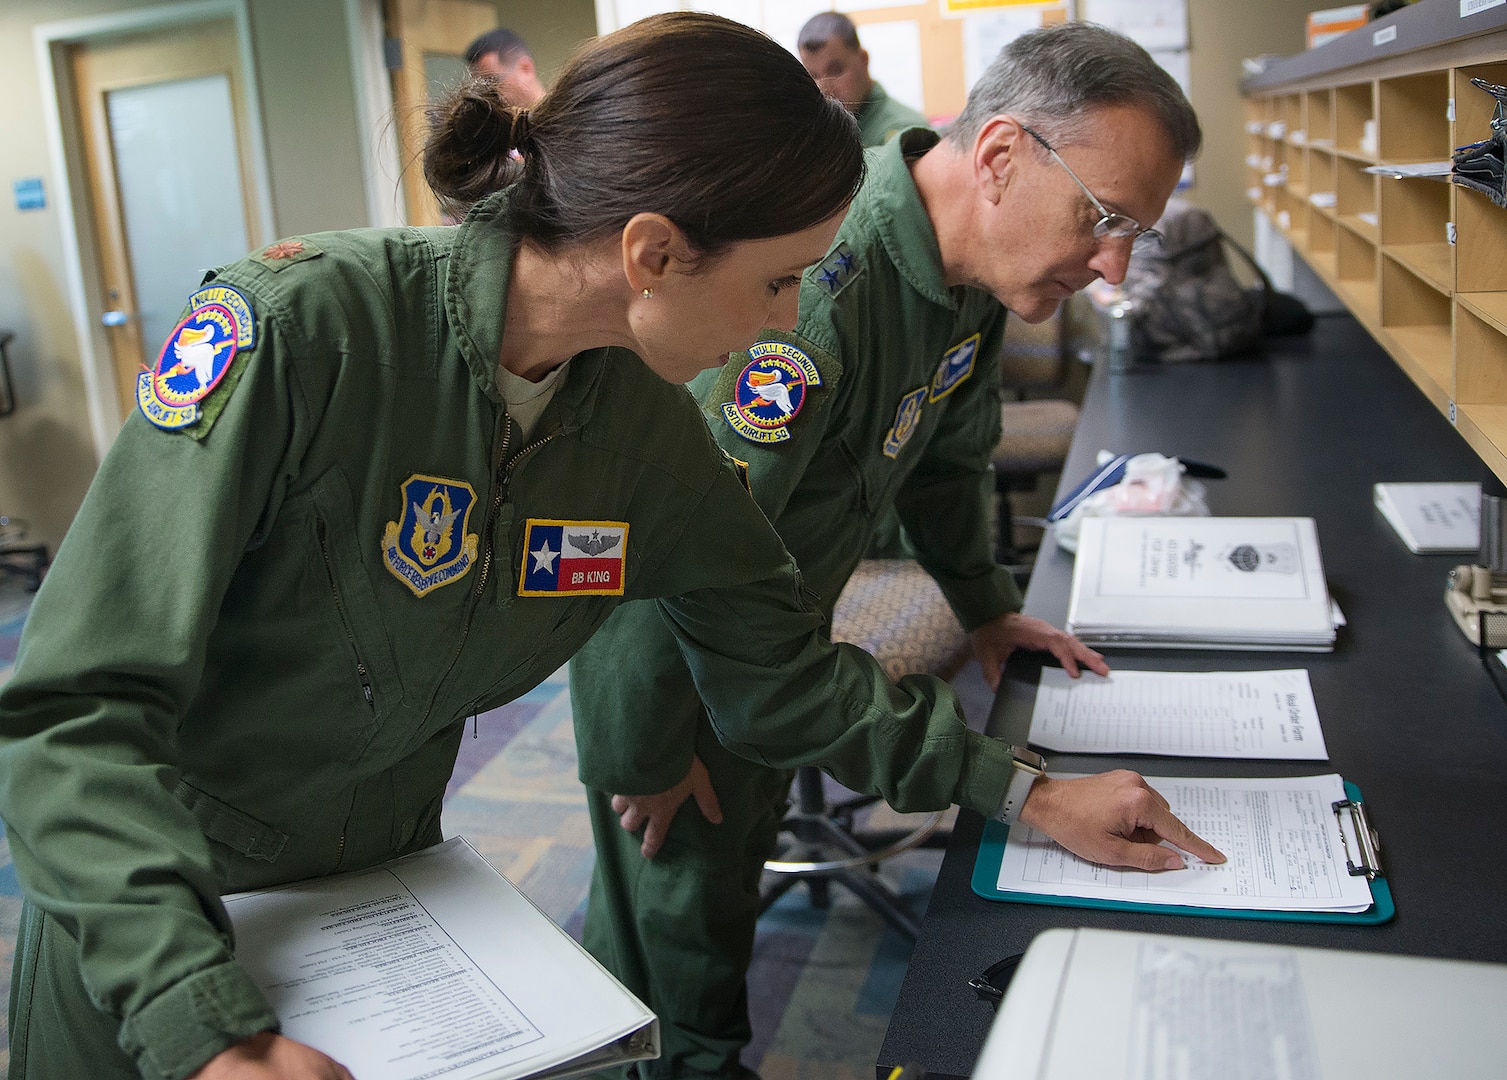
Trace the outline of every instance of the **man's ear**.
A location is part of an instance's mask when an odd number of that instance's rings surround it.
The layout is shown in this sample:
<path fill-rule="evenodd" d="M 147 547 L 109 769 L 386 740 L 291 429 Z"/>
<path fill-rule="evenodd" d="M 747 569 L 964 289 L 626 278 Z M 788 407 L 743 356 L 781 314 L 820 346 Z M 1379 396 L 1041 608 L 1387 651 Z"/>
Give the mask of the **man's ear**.
<path fill-rule="evenodd" d="M 645 212 L 634 215 L 624 226 L 620 237 L 624 272 L 630 288 L 635 292 L 658 287 L 676 267 L 689 261 L 690 247 L 681 229 L 665 215 Z"/>
<path fill-rule="evenodd" d="M 526 76 L 530 76 L 536 74 L 537 68 L 534 60 L 528 53 L 520 57 L 515 66 L 517 70 Z"/>
<path fill-rule="evenodd" d="M 1009 115 L 1002 114 L 990 118 L 984 123 L 974 141 L 972 159 L 972 171 L 974 179 L 980 190 L 990 202 L 996 202 L 1013 177 L 1022 155 L 1028 151 L 1028 136 L 1019 122 Z"/>

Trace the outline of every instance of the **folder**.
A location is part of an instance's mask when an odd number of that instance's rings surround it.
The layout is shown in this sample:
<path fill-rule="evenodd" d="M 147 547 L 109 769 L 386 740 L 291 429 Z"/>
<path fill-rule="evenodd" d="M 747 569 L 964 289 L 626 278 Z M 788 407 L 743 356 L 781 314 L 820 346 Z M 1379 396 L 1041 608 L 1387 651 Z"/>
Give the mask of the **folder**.
<path fill-rule="evenodd" d="M 974 893 L 989 900 L 1111 910 L 1135 911 L 1179 915 L 1326 923 L 1383 924 L 1395 916 L 1395 905 L 1379 861 L 1379 838 L 1370 824 L 1359 789 L 1347 780 L 1344 784 L 1347 800 L 1334 802 L 1332 809 L 1339 821 L 1345 848 L 1345 871 L 1351 877 L 1366 877 L 1372 904 L 1360 912 L 1226 908 L 1188 904 L 1146 903 L 1081 896 L 1049 894 L 1001 889 L 998 884 L 1009 830 L 1001 821 L 987 821 L 971 880 Z"/>
<path fill-rule="evenodd" d="M 1501 1023 L 1501 1002 L 1507 998 L 1507 965 L 1121 931 L 1058 928 L 1037 935 L 1021 959 L 972 1075 L 978 1080 L 1117 1080 L 1166 1075 L 1316 1078 L 1498 1078 L 1507 1059 L 1507 1026 Z"/>

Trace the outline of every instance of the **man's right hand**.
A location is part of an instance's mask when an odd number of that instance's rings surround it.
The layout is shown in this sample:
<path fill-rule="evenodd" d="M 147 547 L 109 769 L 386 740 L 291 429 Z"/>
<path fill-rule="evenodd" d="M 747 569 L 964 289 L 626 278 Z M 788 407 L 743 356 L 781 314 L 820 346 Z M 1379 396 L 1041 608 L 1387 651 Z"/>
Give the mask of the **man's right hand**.
<path fill-rule="evenodd" d="M 1164 840 L 1208 863 L 1224 863 L 1225 856 L 1190 830 L 1170 810 L 1168 802 L 1137 773 L 1127 770 L 1073 779 L 1040 778 L 1034 784 L 1021 810 L 1020 821 L 1041 831 L 1081 858 L 1105 865 L 1132 867 L 1150 871 L 1183 869 L 1184 858 L 1162 844 Z"/>
<path fill-rule="evenodd" d="M 343 1066 L 313 1048 L 272 1032 L 263 1032 L 236 1043 L 211 1059 L 190 1076 L 187 1080 L 354 1080 L 353 1075 Z"/>
<path fill-rule="evenodd" d="M 688 797 L 693 797 L 702 814 L 714 825 L 722 822 L 720 806 L 705 766 L 697 757 L 693 757 L 691 768 L 685 779 L 667 791 L 652 795 L 636 796 L 613 795 L 611 802 L 612 810 L 619 814 L 621 827 L 631 833 L 645 829 L 640 853 L 646 858 L 653 858 L 660 849 L 677 812 Z"/>

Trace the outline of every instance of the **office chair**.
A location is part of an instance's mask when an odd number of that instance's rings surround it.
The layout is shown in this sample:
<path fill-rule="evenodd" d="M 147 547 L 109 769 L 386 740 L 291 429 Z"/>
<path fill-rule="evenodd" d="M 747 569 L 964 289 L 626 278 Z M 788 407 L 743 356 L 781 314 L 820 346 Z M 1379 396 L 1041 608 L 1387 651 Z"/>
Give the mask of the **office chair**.
<path fill-rule="evenodd" d="M 22 576 L 28 591 L 35 592 L 39 587 L 49 560 L 46 545 L 27 541 L 24 521 L 0 515 L 0 570 Z M 0 418 L 12 415 L 17 407 L 7 349 L 14 336 L 13 332 L 0 329 Z"/>
<path fill-rule="evenodd" d="M 1022 586 L 1028 578 L 1035 545 L 1016 545 L 1011 493 L 1035 491 L 1040 475 L 1059 472 L 1066 460 L 1080 413 L 1077 403 L 1060 398 L 1033 396 L 1062 390 L 1067 374 L 1067 351 L 1064 345 L 1063 317 L 1060 312 L 1044 323 L 1030 325 L 1014 317 L 1009 320 L 1000 357 L 1002 376 L 1007 396 L 1001 407 L 1002 434 L 992 456 L 997 498 L 997 521 L 996 560 L 1010 568 Z"/>
<path fill-rule="evenodd" d="M 869 830 L 856 825 L 855 814 L 880 800 L 877 795 L 860 796 L 829 804 L 823 787 L 823 772 L 814 765 L 797 769 L 794 803 L 781 825 L 790 840 L 777 858 L 766 862 L 765 870 L 780 876 L 761 894 L 761 912 L 800 882 L 808 884 L 813 905 L 824 908 L 830 903 L 829 883 L 838 883 L 852 891 L 912 942 L 918 937 L 919 925 L 898 895 L 876 875 L 880 862 L 918 846 L 935 846 L 943 812 L 934 813 L 918 826 L 906 829 Z M 969 656 L 970 641 L 933 579 L 916 562 L 906 559 L 866 559 L 861 563 L 837 600 L 832 621 L 832 640 L 849 642 L 872 653 L 893 680 L 910 673 L 927 673 L 950 679 Z"/>

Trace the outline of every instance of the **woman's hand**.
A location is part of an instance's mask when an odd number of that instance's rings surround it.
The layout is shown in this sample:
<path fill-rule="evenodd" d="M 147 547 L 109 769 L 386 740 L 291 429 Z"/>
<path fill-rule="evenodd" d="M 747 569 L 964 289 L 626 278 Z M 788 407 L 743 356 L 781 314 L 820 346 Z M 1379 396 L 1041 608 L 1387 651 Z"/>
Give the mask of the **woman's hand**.
<path fill-rule="evenodd" d="M 356 1080 L 348 1069 L 313 1048 L 272 1032 L 261 1032 L 237 1043 L 218 1054 L 190 1076 L 188 1080 Z"/>

